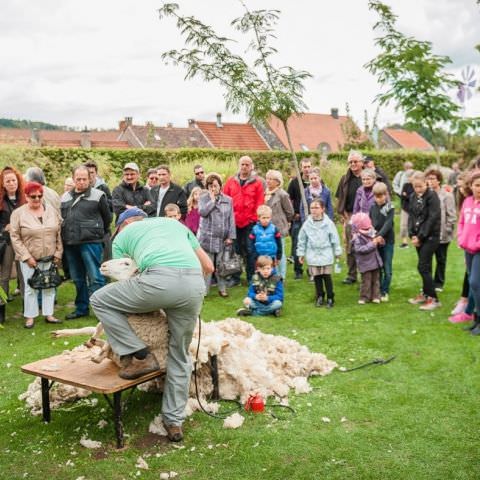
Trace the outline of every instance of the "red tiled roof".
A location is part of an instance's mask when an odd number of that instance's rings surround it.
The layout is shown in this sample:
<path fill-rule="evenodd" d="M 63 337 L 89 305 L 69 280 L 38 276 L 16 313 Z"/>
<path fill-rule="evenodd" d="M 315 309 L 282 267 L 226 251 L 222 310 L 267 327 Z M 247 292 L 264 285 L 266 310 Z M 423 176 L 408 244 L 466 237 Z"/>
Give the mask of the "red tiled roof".
<path fill-rule="evenodd" d="M 0 144 L 23 145 L 30 145 L 31 131 L 27 129 L 5 128 L 0 128 Z"/>
<path fill-rule="evenodd" d="M 295 115 L 289 118 L 288 123 L 290 134 L 294 148 L 298 151 L 304 150 L 303 144 L 310 150 L 318 150 L 320 144 L 325 143 L 329 145 L 332 152 L 338 151 L 345 141 L 342 126 L 347 120 L 347 116 L 339 116 L 335 118 L 330 114 L 305 113 L 300 115 Z M 285 130 L 283 124 L 275 117 L 271 117 L 267 123 L 270 128 L 284 145 L 288 149 L 288 142 Z"/>
<path fill-rule="evenodd" d="M 243 124 L 237 123 L 222 123 L 222 127 L 218 127 L 216 122 L 210 122 L 196 121 L 195 123 L 215 148 L 219 148 L 237 150 L 269 150 L 269 147 L 257 131 L 252 125 L 247 123 Z"/>
<path fill-rule="evenodd" d="M 382 130 L 391 138 L 401 147 L 405 149 L 429 150 L 433 150 L 432 145 L 424 138 L 419 134 L 417 132 L 400 129 L 387 128 Z"/>
<path fill-rule="evenodd" d="M 131 125 L 129 128 L 144 148 L 211 148 L 211 146 L 202 134 L 197 128 L 190 127 L 186 128 L 176 127 L 171 127 L 141 126 Z M 128 138 L 128 135 L 125 135 L 121 138 Z"/>

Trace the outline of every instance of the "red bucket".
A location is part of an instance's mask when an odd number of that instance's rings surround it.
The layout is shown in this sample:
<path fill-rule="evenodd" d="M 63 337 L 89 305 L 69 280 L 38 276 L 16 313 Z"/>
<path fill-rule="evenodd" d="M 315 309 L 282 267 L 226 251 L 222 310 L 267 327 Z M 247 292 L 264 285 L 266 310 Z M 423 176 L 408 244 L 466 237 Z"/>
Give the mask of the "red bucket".
<path fill-rule="evenodd" d="M 250 395 L 246 402 L 245 403 L 245 410 L 247 411 L 251 411 L 255 413 L 263 413 L 265 410 L 265 403 L 262 396 L 260 394 L 256 394 L 254 395 Z"/>

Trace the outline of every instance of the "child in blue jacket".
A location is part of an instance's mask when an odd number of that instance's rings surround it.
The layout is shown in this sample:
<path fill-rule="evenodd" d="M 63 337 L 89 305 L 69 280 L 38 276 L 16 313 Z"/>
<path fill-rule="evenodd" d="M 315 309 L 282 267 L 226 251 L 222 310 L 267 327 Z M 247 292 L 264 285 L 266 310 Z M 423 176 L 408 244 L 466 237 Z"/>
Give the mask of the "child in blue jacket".
<path fill-rule="evenodd" d="M 274 262 L 279 261 L 282 257 L 282 251 L 281 234 L 277 227 L 271 222 L 272 216 L 272 211 L 270 207 L 266 205 L 262 205 L 258 207 L 257 212 L 258 221 L 253 227 L 249 236 L 250 248 L 250 253 L 255 261 L 260 256 L 270 256 Z"/>
<path fill-rule="evenodd" d="M 276 274 L 273 268 L 273 261 L 271 257 L 262 255 L 258 257 L 256 271 L 252 278 L 246 298 L 243 301 L 245 307 L 238 310 L 236 315 L 243 316 L 263 316 L 271 314 L 277 317 L 281 315 L 281 309 L 284 298 L 282 278 Z"/>

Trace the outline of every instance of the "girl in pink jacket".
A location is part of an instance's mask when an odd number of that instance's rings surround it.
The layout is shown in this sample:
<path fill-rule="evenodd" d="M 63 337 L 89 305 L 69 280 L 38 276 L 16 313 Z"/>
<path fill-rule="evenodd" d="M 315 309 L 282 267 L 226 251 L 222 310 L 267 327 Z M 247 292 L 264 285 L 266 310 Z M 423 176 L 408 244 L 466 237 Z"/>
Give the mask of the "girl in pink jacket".
<path fill-rule="evenodd" d="M 474 321 L 470 328 L 471 335 L 480 335 L 480 170 L 474 170 L 470 176 L 469 183 L 472 191 L 472 195 L 466 198 L 462 206 L 458 227 L 457 237 L 459 246 L 465 250 L 465 256 L 471 293 L 475 302 L 475 312 Z"/>

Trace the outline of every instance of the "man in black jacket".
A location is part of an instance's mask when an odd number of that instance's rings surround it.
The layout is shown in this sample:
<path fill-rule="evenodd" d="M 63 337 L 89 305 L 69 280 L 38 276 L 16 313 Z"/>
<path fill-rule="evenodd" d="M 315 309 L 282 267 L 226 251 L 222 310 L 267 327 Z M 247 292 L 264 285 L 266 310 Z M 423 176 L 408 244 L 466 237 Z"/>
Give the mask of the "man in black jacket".
<path fill-rule="evenodd" d="M 138 165 L 134 162 L 129 162 L 124 166 L 123 173 L 123 181 L 113 190 L 112 194 L 113 210 L 118 219 L 120 214 L 127 209 L 135 207 L 139 208 L 145 212 L 148 216 L 154 216 L 155 212 L 155 208 L 152 202 L 149 190 L 139 182 L 140 176 L 140 171 Z"/>
<path fill-rule="evenodd" d="M 104 286 L 106 282 L 99 270 L 102 258 L 104 235 L 108 233 L 112 215 L 110 211 L 105 193 L 90 186 L 88 168 L 80 165 L 73 170 L 74 189 L 62 196 L 61 213 L 63 218 L 62 231 L 62 239 L 71 277 L 75 284 L 76 290 L 75 311 L 66 316 L 67 320 L 74 319 L 89 315 L 89 296 L 95 291 Z"/>
<path fill-rule="evenodd" d="M 292 221 L 290 231 L 292 243 L 292 254 L 294 261 L 294 265 L 295 279 L 298 280 L 302 278 L 303 273 L 303 269 L 302 265 L 299 261 L 296 251 L 298 236 L 302 223 L 300 216 L 300 205 L 302 201 L 300 186 L 297 177 L 294 177 L 289 183 L 287 191 L 291 199 L 294 210 L 294 217 Z M 304 158 L 300 161 L 300 165 L 302 180 L 302 188 L 305 189 L 309 184 L 309 175 L 312 168 L 312 164 L 310 158 Z"/>
<path fill-rule="evenodd" d="M 357 280 L 357 268 L 354 254 L 351 248 L 352 233 L 350 219 L 352 215 L 356 192 L 361 185 L 362 187 L 361 174 L 364 164 L 364 158 L 361 152 L 353 150 L 348 154 L 348 169 L 345 175 L 341 177 L 336 193 L 337 203 L 337 211 L 342 218 L 344 227 L 344 234 L 345 248 L 347 256 L 347 261 L 348 271 L 347 276 L 342 283 L 347 284 L 354 284 Z"/>
<path fill-rule="evenodd" d="M 155 211 L 154 215 L 162 217 L 165 216 L 164 207 L 168 204 L 172 203 L 178 205 L 183 219 L 188 212 L 187 199 L 184 190 L 179 186 L 171 182 L 171 175 L 169 167 L 166 165 L 161 165 L 157 167 L 157 172 L 159 179 L 159 185 L 151 189 L 150 193 Z"/>
<path fill-rule="evenodd" d="M 95 161 L 88 161 L 83 165 L 88 168 L 89 176 L 90 186 L 97 189 L 102 191 L 105 193 L 110 210 L 113 211 L 112 202 L 112 194 L 108 186 L 105 182 L 104 179 L 98 176 L 98 167 Z"/>
<path fill-rule="evenodd" d="M 194 166 L 194 179 L 189 182 L 184 186 L 184 190 L 187 198 L 188 199 L 194 187 L 198 187 L 202 189 L 202 190 L 206 189 L 205 180 L 205 172 L 203 167 L 199 164 Z"/>

